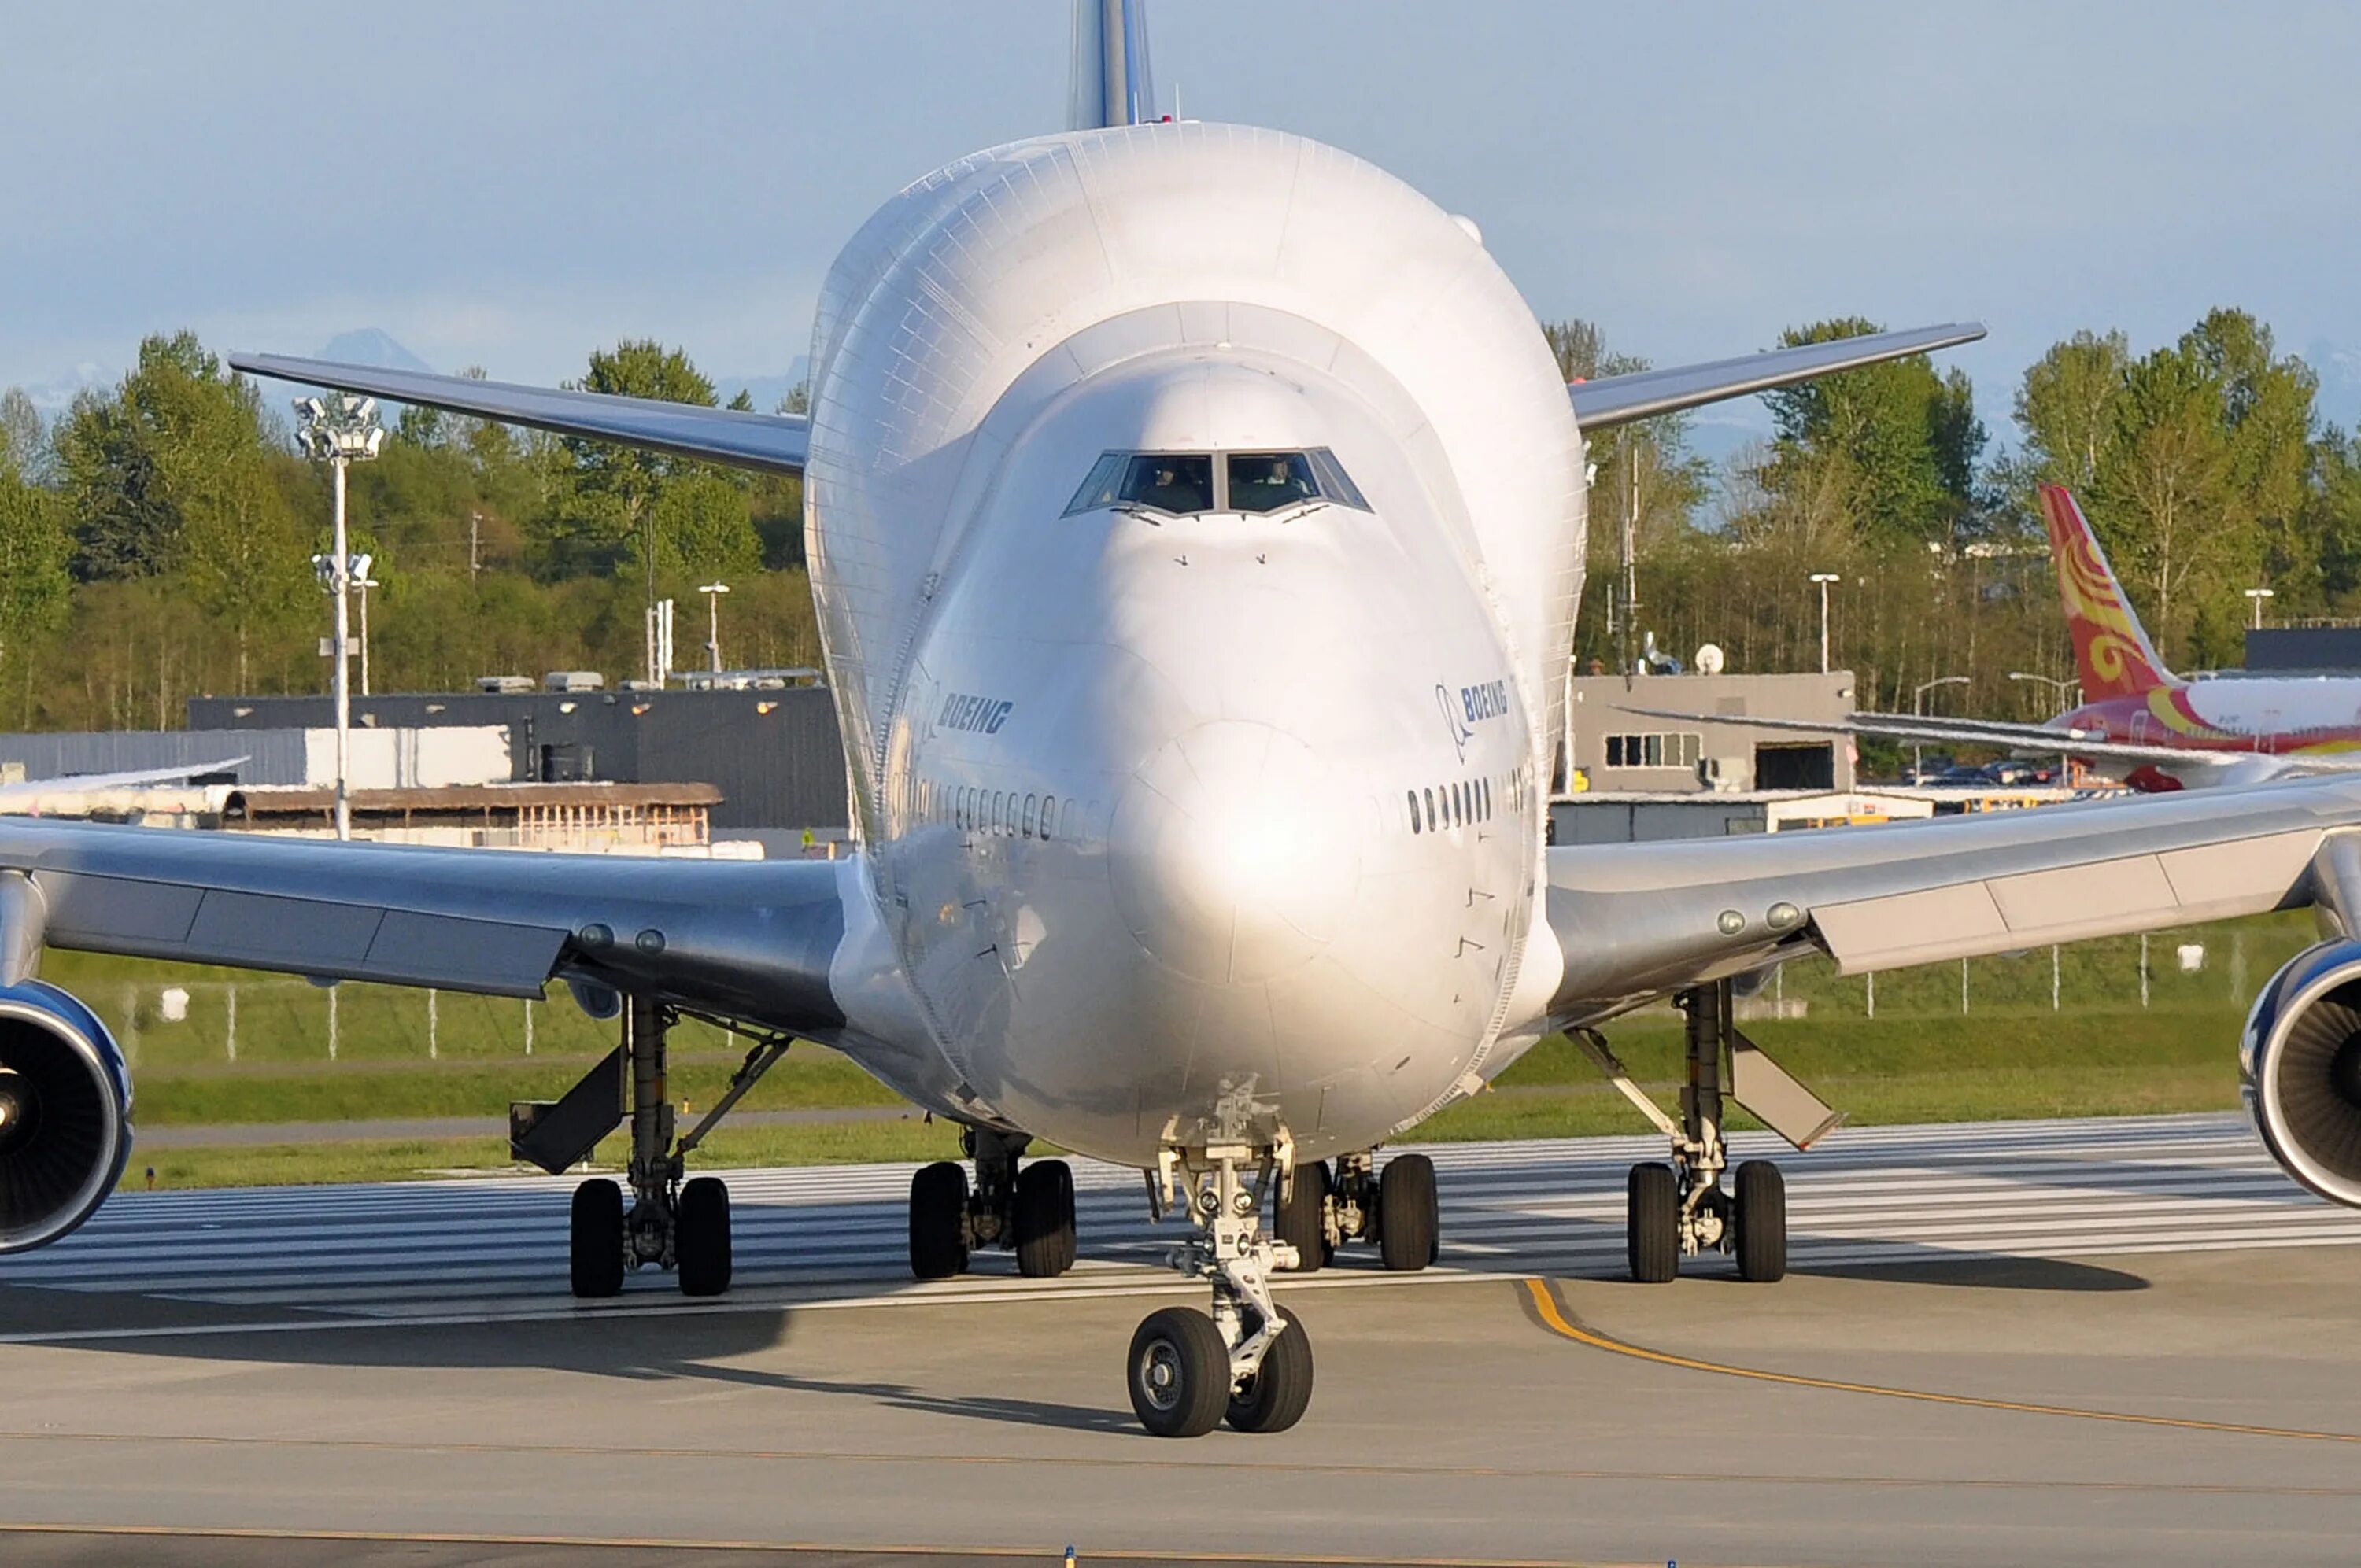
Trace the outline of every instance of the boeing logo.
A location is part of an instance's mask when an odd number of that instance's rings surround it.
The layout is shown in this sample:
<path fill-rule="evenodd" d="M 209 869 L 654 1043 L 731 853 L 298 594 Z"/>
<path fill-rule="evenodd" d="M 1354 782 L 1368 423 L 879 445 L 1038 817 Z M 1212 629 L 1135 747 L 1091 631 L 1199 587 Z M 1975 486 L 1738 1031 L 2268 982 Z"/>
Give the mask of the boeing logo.
<path fill-rule="evenodd" d="M 938 718 L 938 729 L 989 734 L 996 734 L 1013 710 L 1013 701 L 951 692 L 947 697 Z"/>

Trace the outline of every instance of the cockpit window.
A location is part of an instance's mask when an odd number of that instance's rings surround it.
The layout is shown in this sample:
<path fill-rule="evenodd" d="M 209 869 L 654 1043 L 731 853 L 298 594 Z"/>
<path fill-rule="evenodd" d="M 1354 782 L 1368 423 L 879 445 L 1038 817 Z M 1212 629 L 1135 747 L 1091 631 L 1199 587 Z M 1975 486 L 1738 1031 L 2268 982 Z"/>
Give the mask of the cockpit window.
<path fill-rule="evenodd" d="M 1263 514 L 1301 501 L 1318 499 L 1321 493 L 1307 453 L 1246 454 L 1234 452 L 1225 458 L 1229 510 Z"/>
<path fill-rule="evenodd" d="M 1352 509 L 1366 511 L 1369 510 L 1367 502 L 1328 448 L 1316 448 L 1307 455 L 1318 480 L 1322 494 L 1327 499 Z"/>
<path fill-rule="evenodd" d="M 1067 517 L 1113 506 L 1137 506 L 1174 516 L 1218 511 L 1262 515 L 1304 502 L 1323 500 L 1366 511 L 1368 504 L 1327 448 L 1294 452 L 1239 452 L 1224 454 L 1106 453 L 1098 459 L 1065 510 Z"/>
<path fill-rule="evenodd" d="M 1211 455 L 1151 454 L 1129 458 L 1116 499 L 1176 515 L 1213 510 L 1213 466 Z"/>

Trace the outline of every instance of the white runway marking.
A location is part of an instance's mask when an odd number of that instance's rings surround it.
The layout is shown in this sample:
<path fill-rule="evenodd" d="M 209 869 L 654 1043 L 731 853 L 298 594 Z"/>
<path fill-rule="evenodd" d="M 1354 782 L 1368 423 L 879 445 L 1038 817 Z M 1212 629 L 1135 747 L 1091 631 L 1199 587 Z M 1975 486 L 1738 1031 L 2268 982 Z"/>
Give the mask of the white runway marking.
<path fill-rule="evenodd" d="M 923 1287 L 908 1280 L 906 1258 L 906 1164 L 723 1172 L 732 1194 L 736 1282 L 720 1302 L 686 1302 L 660 1272 L 635 1274 L 619 1299 L 578 1304 L 566 1293 L 566 1217 L 574 1179 L 488 1179 L 407 1184 L 120 1195 L 65 1243 L 0 1262 L 0 1284 L 157 1297 L 253 1311 L 252 1320 L 204 1313 L 208 1333 L 892 1303 L 1144 1293 L 1178 1287 L 1156 1263 L 1181 1229 L 1149 1224 L 1138 1173 L 1077 1161 L 1082 1264 L 1060 1281 L 1019 1280 L 1006 1253 L 979 1253 L 971 1277 Z M 1791 1265 L 1796 1271 L 1983 1256 L 2087 1256 L 2120 1253 L 2361 1243 L 2361 1216 L 2301 1191 L 2273 1165 L 2242 1117 L 2206 1115 L 1850 1130 L 1803 1157 L 1763 1135 L 1734 1139 L 1737 1157 L 1780 1156 L 1789 1181 Z M 1438 1167 L 1444 1223 L 1442 1264 L 1422 1276 L 1384 1275 L 1368 1246 L 1347 1246 L 1335 1267 L 1290 1284 L 1290 1289 L 1450 1277 L 1620 1275 L 1624 1172 L 1632 1160 L 1663 1157 L 1658 1138 L 1624 1137 L 1427 1146 Z M 191 1332 L 172 1326 L 77 1327 L 62 1320 L 55 1328 L 0 1335 L 0 1343 Z M 1727 1259 L 1685 1262 L 1698 1272 L 1729 1270 Z"/>

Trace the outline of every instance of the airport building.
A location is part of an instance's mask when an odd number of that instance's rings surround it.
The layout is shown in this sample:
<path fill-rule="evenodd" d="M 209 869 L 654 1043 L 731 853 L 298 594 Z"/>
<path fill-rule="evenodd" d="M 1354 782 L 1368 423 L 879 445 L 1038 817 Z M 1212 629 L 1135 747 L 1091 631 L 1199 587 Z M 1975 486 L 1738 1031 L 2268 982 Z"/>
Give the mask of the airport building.
<path fill-rule="evenodd" d="M 1630 709 L 1657 709 L 1740 721 L 1749 715 L 1839 723 L 1854 713 L 1854 680 L 1850 671 L 1808 674 L 1588 675 L 1571 680 L 1572 717 L 1567 795 L 1604 792 L 1684 795 L 1763 791 L 1850 792 L 1855 784 L 1852 749 L 1847 740 L 1730 723 L 1695 723 L 1643 716 Z"/>
<path fill-rule="evenodd" d="M 425 736 L 455 731 L 498 735 L 496 768 L 467 782 L 709 785 L 719 796 L 709 807 L 711 828 L 725 838 L 763 839 L 777 853 L 807 830 L 823 839 L 841 839 L 849 824 L 846 770 L 830 693 L 818 685 L 706 685 L 697 690 L 607 690 L 595 675 L 571 673 L 549 677 L 539 690 L 522 681 L 474 692 L 384 695 L 352 699 L 356 754 L 371 730 Z M 333 699 L 324 696 L 192 698 L 187 708 L 190 726 L 234 740 L 243 735 L 322 731 L 333 723 Z"/>

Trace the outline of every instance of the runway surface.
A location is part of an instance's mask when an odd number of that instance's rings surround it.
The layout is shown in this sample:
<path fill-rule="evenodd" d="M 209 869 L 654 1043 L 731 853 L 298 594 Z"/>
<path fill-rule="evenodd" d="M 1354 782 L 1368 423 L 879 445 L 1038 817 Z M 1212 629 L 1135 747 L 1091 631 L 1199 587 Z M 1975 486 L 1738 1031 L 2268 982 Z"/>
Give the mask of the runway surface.
<path fill-rule="evenodd" d="M 1786 1154 L 1793 1266 L 1798 1269 L 1931 1261 L 1959 1255 L 2050 1256 L 2361 1242 L 2361 1217 L 2299 1190 L 2268 1159 L 2245 1121 L 2229 1115 L 1870 1129 L 1843 1132 L 1807 1157 L 1762 1136 L 1734 1139 L 1736 1156 Z M 566 1293 L 566 1204 L 576 1179 L 502 1178 L 391 1185 L 121 1194 L 64 1244 L 6 1263 L 8 1282 L 273 1310 L 268 1327 L 324 1316 L 445 1321 L 714 1310 L 681 1299 L 662 1273 L 636 1275 L 617 1301 L 580 1305 Z M 1171 1288 L 1159 1260 L 1182 1230 L 1150 1224 L 1139 1173 L 1077 1162 L 1081 1266 L 1060 1281 L 1019 1280 L 1007 1254 L 978 1253 L 975 1277 L 920 1287 L 908 1279 L 905 1228 L 909 1165 L 832 1167 L 723 1172 L 732 1192 L 735 1281 L 728 1305 L 891 1304 L 991 1296 L 1063 1296 Z M 1633 1137 L 1433 1146 L 1444 1212 L 1440 1273 L 1468 1277 L 1612 1277 L 1623 1269 L 1623 1174 L 1633 1160 L 1662 1157 L 1661 1139 Z M 1400 1282 L 1374 1268 L 1373 1248 L 1346 1247 L 1336 1268 L 1299 1281 L 1297 1288 Z M 0 1332 L 0 1339 L 149 1332 L 149 1325 L 64 1324 Z M 1698 1272 L 1728 1271 L 1724 1259 L 1692 1262 Z"/>
<path fill-rule="evenodd" d="M 903 1272 L 905 1167 L 733 1173 L 741 1284 L 723 1303 L 685 1304 L 661 1276 L 634 1279 L 620 1300 L 577 1305 L 563 1291 L 566 1180 L 478 1180 L 397 1187 L 126 1195 L 63 1246 L 0 1264 L 0 1557 L 33 1563 L 660 1563 L 701 1545 L 736 1561 L 1055 1561 L 1071 1541 L 1082 1561 L 1847 1563 L 2349 1562 L 2361 1517 L 2361 1218 L 2300 1193 L 2229 1116 L 1854 1131 L 1788 1161 L 1795 1273 L 1779 1286 L 1739 1285 L 1726 1258 L 1696 1262 L 1669 1288 L 1620 1282 L 1622 1168 L 1659 1149 L 1645 1138 L 1438 1146 L 1446 1239 L 1440 1270 L 1389 1277 L 1351 1248 L 1347 1266 L 1284 1284 L 1319 1358 L 1313 1410 L 1293 1432 L 1163 1443 L 1138 1433 L 1121 1393 L 1123 1345 L 1166 1281 L 1136 1174 L 1082 1168 L 1084 1266 L 1063 1281 L 1022 1281 L 994 1254 L 984 1277 L 918 1288 Z"/>

